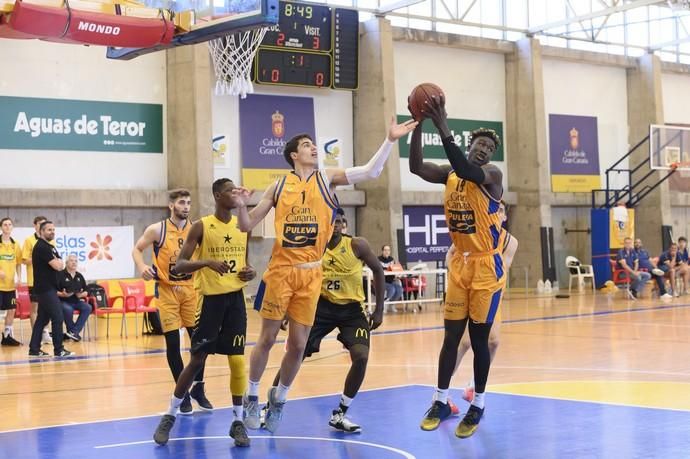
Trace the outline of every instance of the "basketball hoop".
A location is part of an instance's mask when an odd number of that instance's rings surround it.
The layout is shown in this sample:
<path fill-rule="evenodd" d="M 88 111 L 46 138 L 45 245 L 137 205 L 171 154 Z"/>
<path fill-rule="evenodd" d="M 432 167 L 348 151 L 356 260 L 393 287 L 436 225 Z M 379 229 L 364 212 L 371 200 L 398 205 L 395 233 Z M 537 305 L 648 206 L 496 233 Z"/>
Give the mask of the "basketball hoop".
<path fill-rule="evenodd" d="M 253 29 L 239 32 L 209 41 L 210 54 L 213 60 L 216 82 L 215 95 L 239 95 L 244 99 L 248 93 L 253 93 L 253 87 L 250 76 L 253 59 L 268 27 L 260 27 Z"/>

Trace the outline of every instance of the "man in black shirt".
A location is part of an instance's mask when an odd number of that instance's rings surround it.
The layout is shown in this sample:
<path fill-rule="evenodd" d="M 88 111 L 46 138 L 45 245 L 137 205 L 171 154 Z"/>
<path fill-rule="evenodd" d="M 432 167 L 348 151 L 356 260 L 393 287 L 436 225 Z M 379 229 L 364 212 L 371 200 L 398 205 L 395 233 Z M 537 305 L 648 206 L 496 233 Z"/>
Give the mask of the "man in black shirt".
<path fill-rule="evenodd" d="M 40 226 L 38 240 L 32 251 L 32 264 L 34 272 L 34 291 L 38 300 L 38 315 L 33 327 L 29 350 L 29 356 L 44 357 L 50 355 L 40 349 L 42 331 L 48 322 L 52 322 L 52 338 L 54 349 L 55 357 L 64 357 L 73 355 L 73 353 L 65 349 L 62 344 L 63 338 L 62 325 L 64 317 L 60 300 L 57 294 L 57 278 L 56 274 L 64 269 L 64 264 L 56 248 L 49 243 L 55 238 L 55 225 L 49 221 L 44 221 Z"/>
<path fill-rule="evenodd" d="M 91 307 L 84 300 L 88 296 L 86 282 L 82 274 L 77 271 L 78 264 L 76 255 L 68 255 L 66 262 L 66 269 L 57 274 L 57 294 L 61 301 L 64 315 L 64 319 L 67 330 L 64 335 L 75 341 L 82 341 L 79 333 L 83 328 L 87 321 L 88 317 L 91 312 Z M 73 319 L 75 310 L 80 313 L 76 322 Z"/>

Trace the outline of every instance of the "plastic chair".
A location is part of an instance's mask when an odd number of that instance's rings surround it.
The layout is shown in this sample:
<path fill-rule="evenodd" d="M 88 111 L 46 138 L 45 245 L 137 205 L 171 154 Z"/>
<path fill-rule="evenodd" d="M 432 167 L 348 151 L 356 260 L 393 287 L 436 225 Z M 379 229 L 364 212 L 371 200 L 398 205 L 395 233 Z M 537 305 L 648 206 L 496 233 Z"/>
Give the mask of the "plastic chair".
<path fill-rule="evenodd" d="M 126 330 L 125 311 L 123 307 L 115 308 L 114 305 L 117 300 L 123 300 L 123 296 L 110 296 L 110 286 L 106 281 L 101 284 L 105 291 L 108 302 L 108 307 L 98 307 L 96 299 L 92 296 L 87 297 L 87 302 L 92 305 L 92 313 L 96 319 L 95 334 L 97 340 L 98 334 L 98 316 L 106 316 L 106 338 L 109 338 L 109 317 L 113 314 L 122 314 L 120 336 L 123 336 L 123 327 L 126 337 Z"/>
<path fill-rule="evenodd" d="M 615 259 L 610 259 L 610 263 L 612 271 L 612 280 L 616 286 L 620 287 L 624 285 L 624 291 L 626 295 L 629 299 L 635 300 L 635 298 L 630 290 L 630 277 L 628 272 L 622 268 L 620 266 Z"/>
<path fill-rule="evenodd" d="M 19 320 L 20 338 L 23 343 L 24 341 L 23 328 L 20 320 L 30 319 L 31 311 L 31 303 L 27 285 L 16 286 L 16 301 L 15 320 Z"/>
<path fill-rule="evenodd" d="M 572 280 L 577 278 L 578 284 L 578 290 L 583 285 L 586 279 L 590 279 L 592 286 L 592 291 L 595 292 L 595 285 L 594 274 L 592 265 L 584 265 L 575 257 L 571 256 L 567 256 L 565 262 L 566 266 L 569 271 L 569 293 L 572 288 Z"/>
<path fill-rule="evenodd" d="M 153 313 L 157 311 L 157 308 L 149 305 L 154 296 L 147 296 L 145 293 L 146 286 L 143 280 L 137 281 L 120 281 L 120 285 L 124 296 L 124 302 L 125 314 L 129 313 L 133 313 L 135 317 L 135 337 L 138 337 L 138 313 Z"/>

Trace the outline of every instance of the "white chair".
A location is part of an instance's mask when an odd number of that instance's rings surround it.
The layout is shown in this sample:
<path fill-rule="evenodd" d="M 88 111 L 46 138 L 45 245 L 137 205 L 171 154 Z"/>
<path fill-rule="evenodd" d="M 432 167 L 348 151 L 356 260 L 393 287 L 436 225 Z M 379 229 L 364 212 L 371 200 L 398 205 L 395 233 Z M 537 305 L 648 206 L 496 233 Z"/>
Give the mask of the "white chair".
<path fill-rule="evenodd" d="M 565 262 L 566 266 L 569 271 L 569 293 L 572 288 L 572 280 L 577 279 L 578 290 L 581 290 L 586 279 L 590 279 L 593 293 L 595 290 L 594 274 L 592 265 L 584 265 L 575 257 L 571 256 L 567 256 Z"/>

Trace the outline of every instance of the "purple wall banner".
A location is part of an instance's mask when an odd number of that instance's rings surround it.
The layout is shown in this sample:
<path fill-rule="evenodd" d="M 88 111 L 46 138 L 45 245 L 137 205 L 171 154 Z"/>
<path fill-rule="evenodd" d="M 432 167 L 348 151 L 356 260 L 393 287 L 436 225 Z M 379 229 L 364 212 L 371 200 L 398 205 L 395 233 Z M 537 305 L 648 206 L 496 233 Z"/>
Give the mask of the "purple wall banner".
<path fill-rule="evenodd" d="M 404 244 L 407 262 L 412 263 L 419 261 L 439 261 L 444 259 L 451 242 L 445 219 L 443 206 L 403 206 L 403 224 Z"/>
<path fill-rule="evenodd" d="M 262 190 L 268 187 L 278 178 L 291 169 L 283 156 L 284 147 L 288 140 L 296 134 L 307 133 L 315 139 L 314 104 L 312 98 L 263 95 L 248 95 L 246 99 L 241 99 L 239 104 L 242 160 L 242 185 L 251 189 Z"/>
<path fill-rule="evenodd" d="M 549 138 L 550 166 L 552 181 L 552 192 L 587 192 L 601 187 L 599 164 L 597 117 L 555 114 L 549 114 Z"/>

